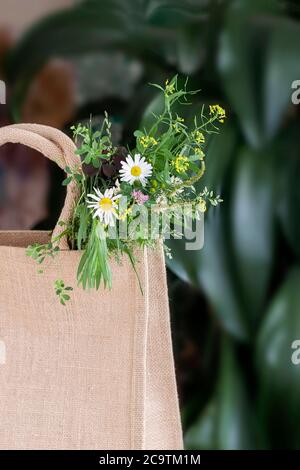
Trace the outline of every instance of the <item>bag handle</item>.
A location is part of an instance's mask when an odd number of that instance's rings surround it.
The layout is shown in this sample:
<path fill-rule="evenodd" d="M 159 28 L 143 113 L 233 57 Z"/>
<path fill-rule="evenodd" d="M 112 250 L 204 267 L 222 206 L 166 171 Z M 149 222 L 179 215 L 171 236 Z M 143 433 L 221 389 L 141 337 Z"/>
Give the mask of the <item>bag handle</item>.
<path fill-rule="evenodd" d="M 34 149 L 46 156 L 49 159 L 55 162 L 63 171 L 67 165 L 71 168 L 81 166 L 80 159 L 75 155 L 76 146 L 69 137 L 62 132 L 54 128 L 48 126 L 35 124 L 15 124 L 0 128 L 0 146 L 9 143 L 19 143 Z M 79 188 L 76 182 L 72 181 L 67 187 L 67 192 L 64 206 L 60 215 L 59 220 L 67 222 L 72 218 L 76 202 L 79 196 Z M 64 228 L 57 224 L 52 235 L 52 241 L 64 231 Z M 64 250 L 69 249 L 67 237 L 60 238 L 59 247 Z"/>

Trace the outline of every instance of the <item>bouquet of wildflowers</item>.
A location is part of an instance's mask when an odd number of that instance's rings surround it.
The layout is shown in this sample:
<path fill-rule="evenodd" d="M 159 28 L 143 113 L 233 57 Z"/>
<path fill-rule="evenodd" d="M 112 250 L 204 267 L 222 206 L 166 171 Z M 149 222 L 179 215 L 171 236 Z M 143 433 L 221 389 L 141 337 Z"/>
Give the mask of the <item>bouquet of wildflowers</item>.
<path fill-rule="evenodd" d="M 67 177 L 62 184 L 67 185 L 75 180 L 80 189 L 80 196 L 76 204 L 72 220 L 59 222 L 66 227 L 60 236 L 67 236 L 72 249 L 83 250 L 77 273 L 78 283 L 84 288 L 98 288 L 102 284 L 110 288 L 112 284 L 112 277 L 109 260 L 114 257 L 121 261 L 122 255 L 128 255 L 134 270 L 136 265 L 135 252 L 136 248 L 155 247 L 159 238 L 163 240 L 171 235 L 178 235 L 178 221 L 184 217 L 188 217 L 192 220 L 202 218 L 208 204 L 217 205 L 222 199 L 206 188 L 198 193 L 194 185 L 205 173 L 205 155 L 203 150 L 207 135 L 219 130 L 218 125 L 226 120 L 225 110 L 218 105 L 210 105 L 206 116 L 204 106 L 200 116 L 194 116 L 192 128 L 186 125 L 185 120 L 178 113 L 179 106 L 189 104 L 189 96 L 194 95 L 197 91 L 187 91 L 187 82 L 180 88 L 176 76 L 170 82 L 166 82 L 164 86 L 155 85 L 161 92 L 164 102 L 163 111 L 158 115 L 153 115 L 153 124 L 150 130 L 140 129 L 134 132 L 136 141 L 134 149 L 114 145 L 111 133 L 111 124 L 107 114 L 100 129 L 93 131 L 92 126 L 80 125 L 72 127 L 73 135 L 78 147 L 77 151 L 79 163 L 77 168 L 66 168 Z M 48 256 L 59 254 L 58 239 L 49 244 L 29 246 L 27 253 L 40 263 Z M 62 304 L 69 300 L 69 295 L 63 281 L 58 280 L 54 286 Z M 183 215 L 182 208 L 188 208 Z"/>

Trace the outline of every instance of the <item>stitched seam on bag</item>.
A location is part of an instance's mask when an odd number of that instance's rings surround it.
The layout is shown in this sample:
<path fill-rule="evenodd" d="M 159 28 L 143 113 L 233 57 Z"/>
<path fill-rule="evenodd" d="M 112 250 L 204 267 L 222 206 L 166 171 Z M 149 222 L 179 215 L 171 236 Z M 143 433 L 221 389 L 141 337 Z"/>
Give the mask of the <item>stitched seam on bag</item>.
<path fill-rule="evenodd" d="M 148 287 L 148 274 L 147 249 L 144 249 L 142 260 L 143 268 L 143 277 L 141 280 L 144 291 L 143 296 L 141 295 L 137 280 L 135 283 L 135 292 L 134 294 L 137 299 L 135 311 L 133 349 L 132 372 L 131 416 L 131 449 L 141 450 L 145 448 L 145 404 L 146 382 L 146 345 L 149 305 L 148 300 L 149 296 Z"/>
<path fill-rule="evenodd" d="M 174 412 L 172 415 L 173 421 L 173 425 L 171 426 L 172 434 L 172 440 L 175 448 L 183 449 L 183 444 L 179 405 L 179 399 L 178 394 L 174 360 L 173 349 L 172 335 L 170 313 L 169 306 L 167 279 L 164 255 L 163 248 L 161 245 L 160 250 L 161 275 L 162 297 L 162 306 L 164 311 L 168 313 L 164 318 L 165 324 L 165 328 L 167 332 L 168 349 L 169 359 L 169 363 L 172 369 L 172 373 L 170 377 L 171 384 L 174 391 L 175 399 L 174 408 Z"/>

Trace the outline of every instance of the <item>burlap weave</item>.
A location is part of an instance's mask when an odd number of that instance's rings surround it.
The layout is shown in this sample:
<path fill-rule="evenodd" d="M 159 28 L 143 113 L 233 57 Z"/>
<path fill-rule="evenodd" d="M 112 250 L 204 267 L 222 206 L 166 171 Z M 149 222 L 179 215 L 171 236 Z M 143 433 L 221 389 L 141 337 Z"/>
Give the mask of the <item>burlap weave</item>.
<path fill-rule="evenodd" d="M 58 303 L 53 286 L 55 280 L 61 278 L 69 285 L 74 285 L 80 253 L 69 250 L 66 240 L 62 241 L 60 255 L 47 264 L 42 275 L 37 274 L 36 264 L 25 256 L 25 247 L 35 242 L 46 242 L 51 238 L 47 232 L 0 232 L 0 340 L 5 349 L 5 361 L 0 361 L 0 449 L 181 449 L 182 443 L 170 332 L 166 277 L 162 248 L 141 253 L 138 269 L 145 295 L 141 295 L 135 273 L 125 257 L 122 266 L 112 263 L 113 287 L 111 291 L 102 289 L 88 292 L 76 287 L 66 308 Z M 67 136 L 49 127 L 25 124 L 0 128 L 0 145 L 9 142 L 19 142 L 34 148 L 53 160 L 61 167 L 78 165 L 78 159 L 74 153 L 75 146 Z M 61 215 L 62 221 L 71 216 L 78 189 L 73 185 L 68 187 L 66 202 Z M 58 234 L 62 227 L 56 226 L 54 233 Z"/>

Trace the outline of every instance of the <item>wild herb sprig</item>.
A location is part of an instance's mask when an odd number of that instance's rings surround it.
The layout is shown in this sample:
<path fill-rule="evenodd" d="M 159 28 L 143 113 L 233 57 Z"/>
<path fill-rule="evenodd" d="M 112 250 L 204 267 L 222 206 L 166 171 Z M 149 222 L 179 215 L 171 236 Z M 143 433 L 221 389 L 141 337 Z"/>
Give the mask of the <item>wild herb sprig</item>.
<path fill-rule="evenodd" d="M 45 260 L 47 258 L 54 258 L 54 256 L 58 254 L 59 250 L 59 247 L 54 245 L 52 242 L 50 242 L 46 244 L 34 244 L 29 246 L 26 251 L 26 255 L 30 257 L 35 260 L 38 264 L 42 264 Z"/>
<path fill-rule="evenodd" d="M 64 284 L 63 280 L 56 280 L 54 284 L 55 292 L 59 299 L 61 304 L 64 306 L 66 305 L 66 301 L 67 303 L 70 299 L 70 292 L 74 290 L 73 289 L 71 286 L 65 286 L 65 282 Z"/>

